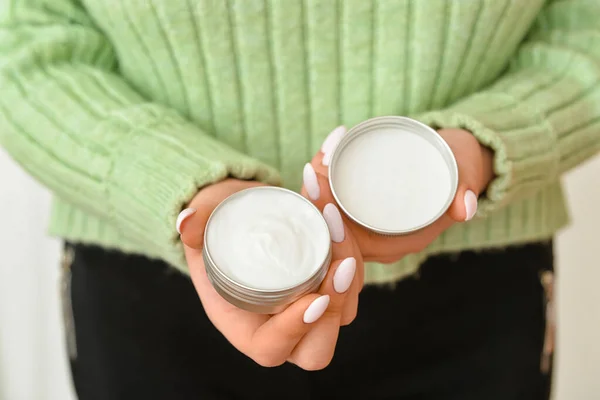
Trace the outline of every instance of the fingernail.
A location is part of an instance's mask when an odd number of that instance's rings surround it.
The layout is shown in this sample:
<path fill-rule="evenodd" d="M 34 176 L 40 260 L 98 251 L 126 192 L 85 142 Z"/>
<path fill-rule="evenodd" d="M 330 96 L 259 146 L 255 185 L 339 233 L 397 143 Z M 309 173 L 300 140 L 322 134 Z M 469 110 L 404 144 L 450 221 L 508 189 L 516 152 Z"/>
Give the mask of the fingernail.
<path fill-rule="evenodd" d="M 311 164 L 307 163 L 304 168 L 303 173 L 303 177 L 304 185 L 309 196 L 311 200 L 316 201 L 320 196 L 320 189 L 316 173 L 314 169 Z"/>
<path fill-rule="evenodd" d="M 323 214 L 325 220 L 328 226 L 331 238 L 333 242 L 339 243 L 343 241 L 345 237 L 343 221 L 342 220 L 341 215 L 337 207 L 334 204 L 330 203 L 324 207 Z"/>
<path fill-rule="evenodd" d="M 352 283 L 356 270 L 356 261 L 354 257 L 350 257 L 343 260 L 338 267 L 334 275 L 333 280 L 333 285 L 336 292 L 341 294 L 347 291 Z"/>
<path fill-rule="evenodd" d="M 321 146 L 321 150 L 324 154 L 332 152 L 340 141 L 342 136 L 347 132 L 345 126 L 339 126 L 333 130 L 327 137 Z"/>
<path fill-rule="evenodd" d="M 466 211 L 466 221 L 471 220 L 476 213 L 478 205 L 478 202 L 477 197 L 473 191 L 467 189 L 464 199 Z"/>
<path fill-rule="evenodd" d="M 327 138 L 323 144 L 322 149 L 323 154 L 322 163 L 325 166 L 329 166 L 332 157 L 342 137 L 346 133 L 346 129 L 343 125 L 333 130 Z"/>
<path fill-rule="evenodd" d="M 334 151 L 329 152 L 325 153 L 322 159 L 322 164 L 325 166 L 329 166 L 331 161 L 331 159 L 334 153 Z"/>
<path fill-rule="evenodd" d="M 197 210 L 194 208 L 187 208 L 180 212 L 180 213 L 177 218 L 176 224 L 176 228 L 178 233 L 181 234 L 181 226 L 184 221 L 190 216 L 194 214 Z"/>
<path fill-rule="evenodd" d="M 303 318 L 304 323 L 310 324 L 318 320 L 324 313 L 329 305 L 330 299 L 329 295 L 323 295 L 314 300 L 305 311 Z"/>

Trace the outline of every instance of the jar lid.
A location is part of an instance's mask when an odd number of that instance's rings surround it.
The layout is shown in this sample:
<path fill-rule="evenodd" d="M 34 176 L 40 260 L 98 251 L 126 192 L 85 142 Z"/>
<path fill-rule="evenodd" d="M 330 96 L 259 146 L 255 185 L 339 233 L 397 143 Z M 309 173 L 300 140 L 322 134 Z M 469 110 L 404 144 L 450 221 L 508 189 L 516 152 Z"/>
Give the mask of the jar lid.
<path fill-rule="evenodd" d="M 433 129 L 415 120 L 405 117 L 387 116 L 370 119 L 355 126 L 342 138 L 333 155 L 329 167 L 330 188 L 339 206 L 348 217 L 361 226 L 382 235 L 403 235 L 419 230 L 431 224 L 442 216 L 452 204 L 458 185 L 458 169 L 452 150 L 440 135 Z"/>

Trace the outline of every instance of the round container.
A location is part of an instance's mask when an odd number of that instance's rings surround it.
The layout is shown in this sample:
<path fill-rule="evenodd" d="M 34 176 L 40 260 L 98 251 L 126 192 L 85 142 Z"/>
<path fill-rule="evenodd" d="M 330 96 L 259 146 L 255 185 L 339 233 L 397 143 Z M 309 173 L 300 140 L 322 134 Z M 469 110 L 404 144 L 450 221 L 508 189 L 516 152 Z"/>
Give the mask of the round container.
<path fill-rule="evenodd" d="M 343 137 L 331 158 L 329 169 L 331 191 L 339 206 L 349 218 L 365 228 L 382 235 L 399 235 L 411 233 L 430 225 L 445 213 L 453 201 L 458 185 L 458 170 L 455 158 L 449 146 L 435 130 L 415 120 L 404 117 L 386 116 L 367 120 L 354 127 Z"/>
<path fill-rule="evenodd" d="M 230 303 L 240 308 L 257 313 L 272 314 L 282 311 L 286 306 L 306 294 L 317 290 L 326 275 L 331 259 L 331 242 L 328 227 L 320 211 L 309 201 L 297 193 L 279 187 L 257 187 L 244 190 L 234 194 L 218 205 L 209 218 L 205 231 L 203 254 L 207 275 L 215 290 Z"/>

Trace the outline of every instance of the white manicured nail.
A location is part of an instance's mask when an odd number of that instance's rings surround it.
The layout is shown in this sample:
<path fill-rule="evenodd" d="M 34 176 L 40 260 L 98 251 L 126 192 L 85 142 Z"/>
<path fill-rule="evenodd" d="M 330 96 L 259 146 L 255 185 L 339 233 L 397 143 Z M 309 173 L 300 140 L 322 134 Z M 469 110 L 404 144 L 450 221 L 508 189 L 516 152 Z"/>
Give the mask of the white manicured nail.
<path fill-rule="evenodd" d="M 478 205 L 478 202 L 477 197 L 473 191 L 467 189 L 464 199 L 466 211 L 466 218 L 465 220 L 467 221 L 473 218 L 473 217 L 476 213 Z"/>
<path fill-rule="evenodd" d="M 325 153 L 322 159 L 322 164 L 325 166 L 329 166 L 331 161 L 331 159 L 334 153 L 334 151 L 329 152 Z"/>
<path fill-rule="evenodd" d="M 326 154 L 332 152 L 340 141 L 342 136 L 347 132 L 345 126 L 339 126 L 332 131 L 327 137 L 323 143 L 321 149 L 322 153 Z"/>
<path fill-rule="evenodd" d="M 320 195 L 320 189 L 316 173 L 314 169 L 311 164 L 307 163 L 304 168 L 303 173 L 303 177 L 304 185 L 309 196 L 311 200 L 315 201 L 319 199 Z"/>
<path fill-rule="evenodd" d="M 344 241 L 345 235 L 344 231 L 344 227 L 341 215 L 337 207 L 334 204 L 330 203 L 324 207 L 323 214 L 325 220 L 328 226 L 331 238 L 333 242 L 339 243 Z"/>
<path fill-rule="evenodd" d="M 336 292 L 341 294 L 347 291 L 351 285 L 356 271 L 356 261 L 354 257 L 350 257 L 343 260 L 338 267 L 334 275 L 333 280 L 333 285 Z"/>
<path fill-rule="evenodd" d="M 343 125 L 333 130 L 329 135 L 323 144 L 322 149 L 323 154 L 322 163 L 325 166 L 329 166 L 332 157 L 342 137 L 346 133 L 346 129 Z"/>
<path fill-rule="evenodd" d="M 305 311 L 303 318 L 304 323 L 310 324 L 318 320 L 324 313 L 329 305 L 330 299 L 329 295 L 323 295 L 314 300 Z"/>
<path fill-rule="evenodd" d="M 178 233 L 181 234 L 181 226 L 182 224 L 185 220 L 196 212 L 196 209 L 192 208 L 185 208 L 178 216 L 176 222 L 176 228 Z"/>

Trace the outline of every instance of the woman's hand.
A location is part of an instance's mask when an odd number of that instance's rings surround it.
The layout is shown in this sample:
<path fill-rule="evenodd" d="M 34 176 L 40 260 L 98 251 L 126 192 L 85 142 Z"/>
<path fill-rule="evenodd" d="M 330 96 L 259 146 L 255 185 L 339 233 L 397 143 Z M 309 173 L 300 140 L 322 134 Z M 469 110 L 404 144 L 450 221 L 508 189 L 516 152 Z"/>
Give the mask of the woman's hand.
<path fill-rule="evenodd" d="M 276 366 L 289 361 L 307 370 L 315 370 L 325 368 L 333 357 L 340 326 L 344 321 L 344 311 L 348 309 L 347 304 L 357 304 L 357 294 L 350 289 L 358 277 L 357 271 L 362 271 L 362 259 L 357 246 L 344 226 L 341 217 L 326 218 L 331 231 L 335 232 L 337 241 L 332 242 L 333 260 L 327 275 L 318 292 L 306 295 L 292 304 L 282 312 L 273 316 L 252 313 L 233 306 L 219 295 L 208 281 L 202 255 L 204 229 L 209 216 L 219 203 L 232 194 L 247 188 L 261 186 L 260 183 L 229 179 L 202 189 L 180 215 L 177 228 L 181 235 L 192 280 L 209 319 L 233 346 L 259 364 L 265 366 Z M 353 317 L 357 314 L 355 305 Z"/>
<path fill-rule="evenodd" d="M 364 228 L 344 216 L 344 220 L 357 243 L 365 261 L 373 261 L 385 263 L 391 263 L 402 259 L 405 255 L 422 251 L 445 230 L 455 223 L 467 221 L 473 217 L 477 209 L 477 198 L 485 189 L 493 177 L 492 160 L 493 156 L 490 150 L 480 145 L 472 134 L 460 129 L 443 129 L 438 132 L 449 145 L 457 161 L 459 174 L 459 183 L 456 195 L 453 202 L 447 212 L 439 219 L 431 225 L 412 234 L 393 237 L 379 235 Z M 331 156 L 346 130 L 340 127 L 335 129 L 325 141 L 321 150 L 304 169 L 304 185 L 301 192 L 319 207 L 327 203 L 336 203 L 330 189 L 328 175 L 328 167 Z"/>

